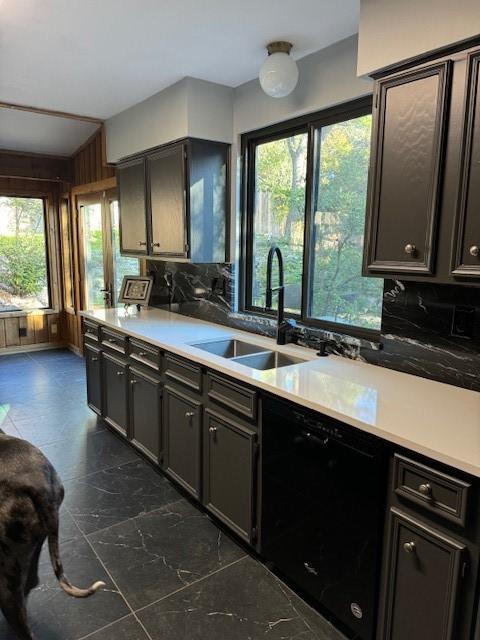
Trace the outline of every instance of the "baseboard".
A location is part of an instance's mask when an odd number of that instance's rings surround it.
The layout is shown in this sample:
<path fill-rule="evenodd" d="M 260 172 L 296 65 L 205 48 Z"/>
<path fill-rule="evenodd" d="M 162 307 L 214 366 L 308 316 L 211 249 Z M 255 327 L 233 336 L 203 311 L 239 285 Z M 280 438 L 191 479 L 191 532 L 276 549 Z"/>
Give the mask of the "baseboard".
<path fill-rule="evenodd" d="M 1 348 L 0 351 L 0 357 L 4 355 L 8 355 L 35 351 L 39 351 L 53 349 L 64 349 L 67 345 L 64 343 L 40 343 L 34 344 L 23 345 Z"/>
<path fill-rule="evenodd" d="M 71 344 L 68 344 L 67 346 L 68 350 L 72 351 L 74 354 L 78 356 L 83 358 L 83 351 L 75 345 Z"/>

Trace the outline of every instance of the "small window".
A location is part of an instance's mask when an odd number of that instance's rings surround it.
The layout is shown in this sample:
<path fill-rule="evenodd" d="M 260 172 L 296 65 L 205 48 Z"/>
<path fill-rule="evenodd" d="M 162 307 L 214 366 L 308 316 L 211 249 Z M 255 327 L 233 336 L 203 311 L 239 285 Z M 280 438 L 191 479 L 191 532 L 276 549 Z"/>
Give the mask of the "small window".
<path fill-rule="evenodd" d="M 244 307 L 248 310 L 265 314 L 266 265 L 268 252 L 273 243 L 281 249 L 284 262 L 285 312 L 307 324 L 358 336 L 380 329 L 383 281 L 362 276 L 362 265 L 371 129 L 371 99 L 359 101 L 265 130 L 244 136 L 245 164 L 248 168 L 246 197 Z"/>
<path fill-rule="evenodd" d="M 19 311 L 48 308 L 51 306 L 49 281 L 45 202 L 42 198 L 0 196 L 0 312 Z"/>

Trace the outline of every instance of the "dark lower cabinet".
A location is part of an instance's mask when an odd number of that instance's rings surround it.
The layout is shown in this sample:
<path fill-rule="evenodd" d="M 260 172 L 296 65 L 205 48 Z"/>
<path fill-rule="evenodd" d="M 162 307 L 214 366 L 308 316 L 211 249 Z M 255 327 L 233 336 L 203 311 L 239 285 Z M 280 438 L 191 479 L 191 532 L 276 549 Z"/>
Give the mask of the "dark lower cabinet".
<path fill-rule="evenodd" d="M 128 367 L 126 362 L 104 352 L 103 356 L 104 420 L 123 435 L 126 436 L 128 431 Z"/>
<path fill-rule="evenodd" d="M 159 459 L 161 448 L 161 385 L 159 380 L 131 366 L 129 374 L 130 394 L 130 435 L 133 442 L 149 457 L 155 461 Z"/>
<path fill-rule="evenodd" d="M 88 406 L 99 415 L 102 415 L 102 390 L 101 367 L 101 360 L 102 354 L 100 349 L 85 342 L 86 379 L 87 387 L 87 398 Z"/>
<path fill-rule="evenodd" d="M 201 466 L 201 417 L 202 405 L 200 401 L 196 400 L 169 386 L 165 386 L 163 396 L 163 422 L 165 429 L 164 470 L 195 497 L 200 498 L 201 479 L 200 470 Z"/>
<path fill-rule="evenodd" d="M 254 521 L 254 493 L 256 470 L 257 435 L 255 431 L 211 411 L 207 409 L 205 413 L 204 432 L 204 503 L 208 509 L 235 531 L 240 536 L 248 542 L 253 542 L 255 538 Z"/>
<path fill-rule="evenodd" d="M 456 613 L 460 597 L 462 578 L 466 568 L 466 549 L 464 545 L 392 507 L 390 514 L 390 536 L 386 570 L 387 577 L 383 616 L 383 624 L 378 637 L 382 640 L 459 640 L 460 636 L 456 632 Z"/>

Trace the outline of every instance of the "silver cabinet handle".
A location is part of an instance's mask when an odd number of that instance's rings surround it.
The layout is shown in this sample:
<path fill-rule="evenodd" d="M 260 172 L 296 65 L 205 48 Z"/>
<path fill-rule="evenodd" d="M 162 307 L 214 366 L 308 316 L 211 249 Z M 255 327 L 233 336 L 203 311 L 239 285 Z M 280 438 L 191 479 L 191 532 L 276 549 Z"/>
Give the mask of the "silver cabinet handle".
<path fill-rule="evenodd" d="M 415 553 L 416 549 L 416 545 L 415 542 L 411 541 L 413 542 L 408 542 L 403 545 L 404 550 L 408 553 L 411 554 Z"/>
<path fill-rule="evenodd" d="M 137 384 L 138 380 L 134 379 L 132 379 L 131 378 L 130 383 L 132 386 L 136 384 Z"/>
<path fill-rule="evenodd" d="M 118 371 L 117 370 L 116 375 L 120 377 L 120 376 L 124 376 L 124 372 L 122 371 Z"/>
<path fill-rule="evenodd" d="M 92 357 L 91 360 L 92 362 L 96 362 L 98 361 L 98 357 Z"/>
<path fill-rule="evenodd" d="M 189 419 L 193 418 L 195 415 L 195 413 L 193 412 L 186 412 L 185 415 L 186 418 Z"/>
<path fill-rule="evenodd" d="M 409 255 L 413 255 L 415 254 L 417 249 L 416 248 L 415 244 L 407 243 L 404 248 L 405 253 Z"/>
<path fill-rule="evenodd" d="M 420 484 L 418 489 L 421 494 L 426 497 L 431 497 L 432 493 L 432 488 L 430 484 L 428 483 L 422 483 L 424 484 Z"/>
<path fill-rule="evenodd" d="M 215 434 L 217 431 L 217 427 L 213 427 L 213 426 L 209 428 L 209 432 L 212 434 Z"/>
<path fill-rule="evenodd" d="M 140 351 L 138 354 L 140 357 L 145 357 L 147 354 L 148 356 L 147 352 Z"/>
<path fill-rule="evenodd" d="M 117 340 L 113 338 L 109 338 L 108 341 L 110 343 L 114 344 L 118 341 Z"/>
<path fill-rule="evenodd" d="M 147 242 L 145 241 L 140 241 L 138 242 L 139 246 L 146 246 L 147 244 Z"/>
<path fill-rule="evenodd" d="M 480 247 L 476 245 L 474 245 L 469 248 L 469 252 L 472 257 L 478 257 L 480 254 Z"/>
<path fill-rule="evenodd" d="M 160 243 L 158 242 L 153 243 L 151 244 L 152 248 L 156 247 L 160 247 Z"/>

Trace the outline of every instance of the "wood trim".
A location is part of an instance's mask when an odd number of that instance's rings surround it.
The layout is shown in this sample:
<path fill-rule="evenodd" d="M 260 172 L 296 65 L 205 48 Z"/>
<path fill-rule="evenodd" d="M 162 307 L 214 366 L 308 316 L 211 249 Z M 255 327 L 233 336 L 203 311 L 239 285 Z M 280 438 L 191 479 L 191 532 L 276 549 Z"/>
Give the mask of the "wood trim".
<path fill-rule="evenodd" d="M 75 120 L 102 125 L 104 121 L 101 119 L 95 117 L 76 114 L 60 111 L 13 103 L 4 102 L 0 102 L 0 108 L 10 109 L 28 112 L 55 117 Z"/>
<path fill-rule="evenodd" d="M 117 188 L 117 181 L 116 177 L 111 177 L 95 182 L 93 182 L 76 186 L 73 187 L 71 192 L 73 196 L 85 195 Z"/>
<path fill-rule="evenodd" d="M 433 275 L 436 239 L 436 232 L 440 215 L 441 191 L 441 178 L 448 110 L 448 95 L 453 62 L 447 60 L 429 66 L 404 72 L 377 82 L 375 97 L 374 112 L 378 109 L 374 122 L 372 137 L 371 174 L 369 183 L 365 240 L 366 244 L 364 271 L 366 275 L 382 273 Z M 411 262 L 395 260 L 381 261 L 376 259 L 380 213 L 380 203 L 383 159 L 383 145 L 385 124 L 386 96 L 388 89 L 436 75 L 438 76 L 438 102 L 436 108 L 436 127 L 434 145 L 436 151 L 431 180 L 431 189 L 425 240 L 425 255 L 423 262 Z"/>

